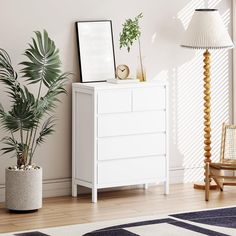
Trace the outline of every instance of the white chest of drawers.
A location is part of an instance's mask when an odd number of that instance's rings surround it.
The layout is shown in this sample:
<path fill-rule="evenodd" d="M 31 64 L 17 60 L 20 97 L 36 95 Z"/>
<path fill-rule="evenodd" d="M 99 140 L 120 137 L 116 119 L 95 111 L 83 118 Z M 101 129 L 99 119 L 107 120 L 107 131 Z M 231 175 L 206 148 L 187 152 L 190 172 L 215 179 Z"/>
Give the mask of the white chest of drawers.
<path fill-rule="evenodd" d="M 87 84 L 73 83 L 72 132 L 72 196 L 77 196 L 77 185 L 85 186 L 92 189 L 92 202 L 97 202 L 97 189 L 103 188 L 142 184 L 146 187 L 148 183 L 164 183 L 165 195 L 169 190 L 169 185 L 168 168 L 169 164 L 168 149 L 168 112 L 167 108 L 168 88 L 165 83 L 155 82 L 149 82 L 133 84 L 111 84 L 104 82 Z"/>

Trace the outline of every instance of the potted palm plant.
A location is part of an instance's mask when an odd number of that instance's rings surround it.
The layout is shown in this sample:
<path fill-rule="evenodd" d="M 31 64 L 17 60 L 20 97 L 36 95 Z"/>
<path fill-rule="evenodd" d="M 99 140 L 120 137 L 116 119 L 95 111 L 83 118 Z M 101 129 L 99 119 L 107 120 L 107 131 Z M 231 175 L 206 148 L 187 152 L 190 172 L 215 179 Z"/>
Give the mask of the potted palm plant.
<path fill-rule="evenodd" d="M 60 69 L 61 65 L 59 55 L 59 51 L 56 47 L 54 41 L 49 37 L 45 29 L 43 33 L 37 31 L 28 49 L 26 49 L 24 54 L 28 60 L 19 63 L 22 67 L 21 72 L 21 79 L 24 85 L 19 81 L 18 75 L 12 66 L 10 58 L 6 50 L 0 49 L 0 81 L 6 86 L 8 95 L 10 99 L 10 108 L 7 112 L 0 103 L 0 119 L 1 125 L 7 133 L 7 136 L 3 137 L 2 141 L 4 145 L 2 149 L 4 154 L 11 153 L 12 157 L 16 158 L 16 165 L 6 168 L 6 207 L 11 210 L 25 211 L 38 209 L 42 207 L 42 167 L 35 165 L 33 159 L 38 146 L 44 142 L 46 137 L 54 132 L 55 120 L 53 113 L 59 100 L 58 95 L 66 93 L 64 86 L 68 78 L 69 73 L 62 73 Z M 31 85 L 37 92 L 32 93 L 27 85 Z"/>

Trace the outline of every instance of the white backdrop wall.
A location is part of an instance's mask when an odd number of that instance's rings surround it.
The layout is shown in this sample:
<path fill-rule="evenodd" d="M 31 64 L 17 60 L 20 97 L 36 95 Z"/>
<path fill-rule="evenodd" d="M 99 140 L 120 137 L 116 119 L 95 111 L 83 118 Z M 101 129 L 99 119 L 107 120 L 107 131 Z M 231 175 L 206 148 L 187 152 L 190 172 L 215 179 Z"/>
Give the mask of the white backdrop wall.
<path fill-rule="evenodd" d="M 148 79 L 168 79 L 170 86 L 170 165 L 172 182 L 183 182 L 194 181 L 201 178 L 203 158 L 203 101 L 202 51 L 197 52 L 193 50 L 181 48 L 179 45 L 181 37 L 189 22 L 195 8 L 218 8 L 227 28 L 231 34 L 232 4 L 231 0 L 145 0 L 121 0 L 117 1 L 111 0 L 40 0 L 0 0 L 0 47 L 5 49 L 10 54 L 13 64 L 17 70 L 20 68 L 18 64 L 23 58 L 22 54 L 33 35 L 33 31 L 46 29 L 59 48 L 64 71 L 74 72 L 73 82 L 79 81 L 79 71 L 78 66 L 75 21 L 84 20 L 94 20 L 111 19 L 113 23 L 114 43 L 116 60 L 116 64 L 128 64 L 131 69 L 131 73 L 134 77 L 138 61 L 137 45 L 133 46 L 130 53 L 119 49 L 118 39 L 124 20 L 133 17 L 142 12 L 144 17 L 141 23 L 142 33 L 141 41 L 145 67 L 147 71 Z M 35 161 L 44 168 L 44 192 L 45 196 L 68 194 L 70 190 L 71 164 L 71 83 L 67 85 L 68 96 L 61 97 L 62 101 L 56 112 L 59 119 L 55 134 L 48 138 L 47 142 L 37 151 Z M 213 52 L 212 65 L 212 112 L 213 158 L 218 159 L 221 123 L 231 119 L 232 107 L 231 101 L 232 57 L 230 51 Z M 16 161 L 1 155 L 0 162 L 0 200 L 3 199 L 4 185 L 4 168 Z M 3 85 L 0 85 L 0 101 L 7 107 L 9 103 Z M 0 129 L 0 138 L 5 135 Z"/>

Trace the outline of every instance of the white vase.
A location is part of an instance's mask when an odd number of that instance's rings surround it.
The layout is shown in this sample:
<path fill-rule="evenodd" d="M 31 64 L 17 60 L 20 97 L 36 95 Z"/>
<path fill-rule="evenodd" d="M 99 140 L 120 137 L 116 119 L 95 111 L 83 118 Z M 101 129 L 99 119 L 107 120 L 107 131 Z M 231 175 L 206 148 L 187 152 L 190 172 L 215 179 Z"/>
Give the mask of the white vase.
<path fill-rule="evenodd" d="M 5 171 L 6 183 L 5 199 L 6 203 L 6 208 L 11 210 L 24 211 L 36 210 L 42 207 L 42 168 L 37 169 L 25 170 L 11 170 L 7 168 Z"/>

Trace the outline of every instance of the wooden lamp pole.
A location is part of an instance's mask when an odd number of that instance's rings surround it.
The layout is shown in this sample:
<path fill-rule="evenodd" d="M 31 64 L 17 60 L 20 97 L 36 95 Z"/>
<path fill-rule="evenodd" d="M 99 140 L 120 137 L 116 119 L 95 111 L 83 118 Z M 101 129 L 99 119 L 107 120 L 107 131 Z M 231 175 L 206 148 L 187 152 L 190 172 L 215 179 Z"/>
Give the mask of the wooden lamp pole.
<path fill-rule="evenodd" d="M 204 115 L 204 154 L 205 160 L 204 158 L 205 168 L 204 173 L 205 179 L 206 177 L 206 164 L 211 162 L 211 86 L 210 81 L 211 83 L 210 72 L 210 63 L 211 55 L 207 48 L 203 55 L 204 57 L 204 61 L 203 59 L 204 64 L 203 68 L 204 68 Z M 205 184 L 194 184 L 194 188 L 196 189 L 200 189 L 204 190 L 205 188 Z M 210 189 L 216 189 L 218 185 L 210 185 Z"/>

